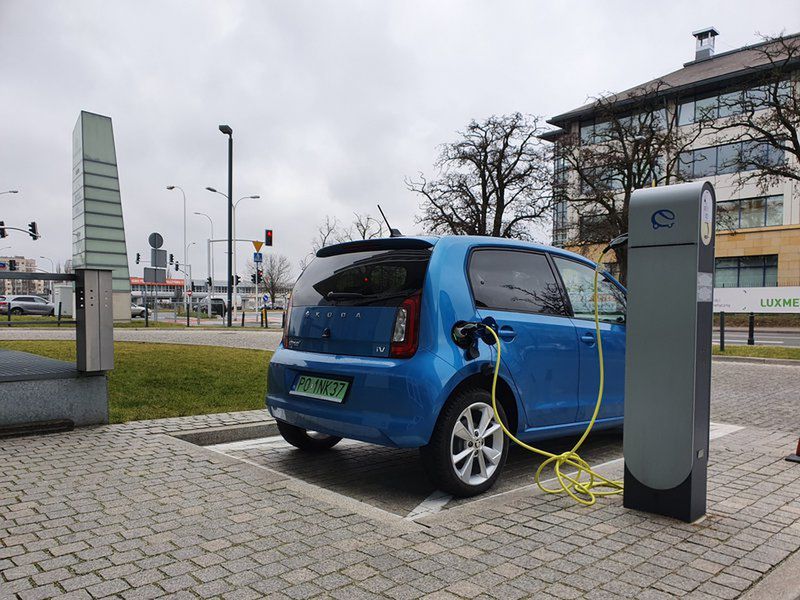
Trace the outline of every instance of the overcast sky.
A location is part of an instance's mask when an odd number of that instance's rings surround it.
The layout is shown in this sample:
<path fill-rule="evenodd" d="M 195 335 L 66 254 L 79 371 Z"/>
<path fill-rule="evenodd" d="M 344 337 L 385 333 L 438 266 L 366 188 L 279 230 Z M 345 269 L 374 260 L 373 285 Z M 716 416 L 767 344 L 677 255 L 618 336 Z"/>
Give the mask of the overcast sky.
<path fill-rule="evenodd" d="M 138 1 L 117 2 L 0 0 L 0 191 L 17 187 L 21 194 L 0 196 L 0 220 L 22 227 L 36 219 L 43 237 L 38 243 L 17 232 L 0 241 L 0 254 L 43 255 L 62 262 L 71 256 L 71 133 L 81 108 L 113 117 L 131 275 L 142 274 L 132 257 L 146 249 L 149 232 L 162 231 L 169 251 L 182 255 L 182 204 L 179 192 L 164 189 L 168 184 L 181 185 L 188 195 L 190 257 L 196 279 L 205 276 L 208 221 L 192 212 L 208 212 L 220 237 L 226 228 L 224 200 L 204 190 L 206 185 L 226 189 L 226 140 L 216 126 L 230 123 L 235 136 L 235 198 L 259 193 L 261 200 L 242 200 L 237 217 L 239 237 L 262 239 L 265 227 L 274 229 L 275 251 L 290 256 L 294 265 L 308 252 L 316 227 L 327 213 L 349 222 L 354 211 L 375 213 L 380 202 L 395 227 L 412 234 L 419 199 L 406 190 L 403 180 L 421 170 L 431 174 L 437 145 L 449 141 L 470 119 L 517 111 L 549 116 L 568 110 L 605 91 L 618 91 L 679 68 L 695 54 L 691 31 L 714 24 L 720 32 L 717 52 L 755 42 L 760 34 L 800 31 L 798 0 L 761 2 L 677 0 L 667 3 L 632 1 L 599 2 L 413 1 Z M 253 249 L 242 243 L 238 252 L 241 272 Z M 221 246 L 216 256 L 217 278 L 223 278 L 224 255 Z"/>

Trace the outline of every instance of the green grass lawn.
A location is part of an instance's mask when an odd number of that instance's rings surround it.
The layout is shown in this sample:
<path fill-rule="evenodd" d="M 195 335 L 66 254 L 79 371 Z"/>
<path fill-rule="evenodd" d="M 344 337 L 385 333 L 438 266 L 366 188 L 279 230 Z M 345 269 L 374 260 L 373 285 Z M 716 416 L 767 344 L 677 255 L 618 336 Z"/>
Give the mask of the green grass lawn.
<path fill-rule="evenodd" d="M 718 345 L 713 345 L 713 355 L 730 356 L 736 356 L 800 360 L 800 348 L 766 346 L 726 345 L 726 352 L 720 352 Z"/>
<path fill-rule="evenodd" d="M 115 342 L 115 368 L 109 374 L 109 403 L 111 423 L 135 420 L 161 418 L 264 408 L 267 369 L 272 352 L 266 351 L 219 347 L 127 342 Z M 75 341 L 1 341 L 0 348 L 23 351 L 62 360 L 75 361 Z"/>

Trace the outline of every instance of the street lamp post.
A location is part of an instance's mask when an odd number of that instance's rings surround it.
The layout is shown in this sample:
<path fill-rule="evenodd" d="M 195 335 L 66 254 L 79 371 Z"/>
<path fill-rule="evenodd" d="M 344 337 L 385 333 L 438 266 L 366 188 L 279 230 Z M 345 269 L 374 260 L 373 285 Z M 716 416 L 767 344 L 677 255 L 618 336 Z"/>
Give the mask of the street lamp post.
<path fill-rule="evenodd" d="M 16 194 L 20 192 L 17 190 L 6 190 L 8 191 L 4 191 L 0 192 L 0 195 L 5 194 Z"/>
<path fill-rule="evenodd" d="M 241 197 L 234 203 L 233 203 L 231 208 L 232 216 L 233 252 L 233 273 L 234 275 L 232 283 L 234 296 L 239 291 L 235 281 L 235 274 L 237 273 L 236 246 L 238 239 L 236 236 L 236 210 L 240 202 L 245 199 L 259 199 L 261 195 L 251 195 Z M 205 189 L 211 192 L 216 193 L 226 198 L 229 198 L 225 194 L 210 186 Z M 229 309 L 233 312 L 235 312 L 235 304 Z"/>
<path fill-rule="evenodd" d="M 187 262 L 187 204 L 185 192 L 181 186 L 169 185 L 165 189 L 170 190 L 178 189 L 181 193 L 183 198 L 183 250 L 184 248 L 183 257 L 183 261 L 185 265 Z M 184 298 L 186 298 L 187 285 L 186 281 L 186 277 L 184 277 Z M 187 312 L 188 314 L 188 307 Z"/>
<path fill-rule="evenodd" d="M 233 194 L 233 145 L 232 128 L 228 125 L 220 125 L 218 128 L 221 133 L 228 136 L 228 191 L 227 195 L 228 203 L 228 239 L 227 246 L 228 250 L 227 263 L 227 275 L 228 279 L 227 292 L 228 307 L 227 318 L 227 326 L 232 327 L 233 281 L 233 233 L 232 229 L 233 213 L 233 206 L 232 202 Z"/>
<path fill-rule="evenodd" d="M 40 259 L 44 259 L 49 261 L 51 265 L 51 273 L 55 273 L 55 264 L 54 262 L 51 258 L 43 256 L 39 256 Z M 52 283 L 48 284 L 49 297 L 51 302 L 53 301 L 53 294 Z"/>
<path fill-rule="evenodd" d="M 205 213 L 199 212 L 194 212 L 195 215 L 204 216 L 209 220 L 211 231 L 211 235 L 207 242 L 207 269 L 208 275 L 211 280 L 208 290 L 207 296 L 208 312 L 209 319 L 211 316 L 211 307 L 213 294 L 214 278 L 214 265 L 211 240 L 214 239 L 214 228 L 213 221 L 210 216 Z"/>

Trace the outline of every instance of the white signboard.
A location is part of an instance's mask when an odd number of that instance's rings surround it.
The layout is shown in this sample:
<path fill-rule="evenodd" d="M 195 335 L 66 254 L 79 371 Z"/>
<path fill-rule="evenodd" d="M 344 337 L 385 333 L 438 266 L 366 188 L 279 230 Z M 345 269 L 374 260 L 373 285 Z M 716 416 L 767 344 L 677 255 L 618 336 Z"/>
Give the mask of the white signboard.
<path fill-rule="evenodd" d="M 781 287 L 733 288 L 714 288 L 714 312 L 739 313 L 800 313 L 800 287 L 796 286 L 790 287 Z"/>

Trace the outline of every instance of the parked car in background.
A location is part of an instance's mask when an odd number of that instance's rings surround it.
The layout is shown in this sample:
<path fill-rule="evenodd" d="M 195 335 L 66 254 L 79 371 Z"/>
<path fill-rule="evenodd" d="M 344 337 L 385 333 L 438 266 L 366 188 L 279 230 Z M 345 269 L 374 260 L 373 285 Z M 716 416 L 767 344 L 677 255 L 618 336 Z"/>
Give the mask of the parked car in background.
<path fill-rule="evenodd" d="M 131 318 L 145 318 L 148 313 L 148 309 L 146 307 L 133 304 L 131 306 Z"/>
<path fill-rule="evenodd" d="M 0 313 L 6 314 L 10 311 L 12 315 L 55 315 L 55 305 L 38 296 L 10 295 L 5 296 L 0 296 Z"/>
<path fill-rule="evenodd" d="M 225 301 L 220 298 L 211 298 L 211 315 L 218 315 L 224 317 L 227 311 Z M 197 303 L 196 308 L 197 312 L 204 314 L 208 314 L 209 312 L 208 300 L 201 300 Z"/>

